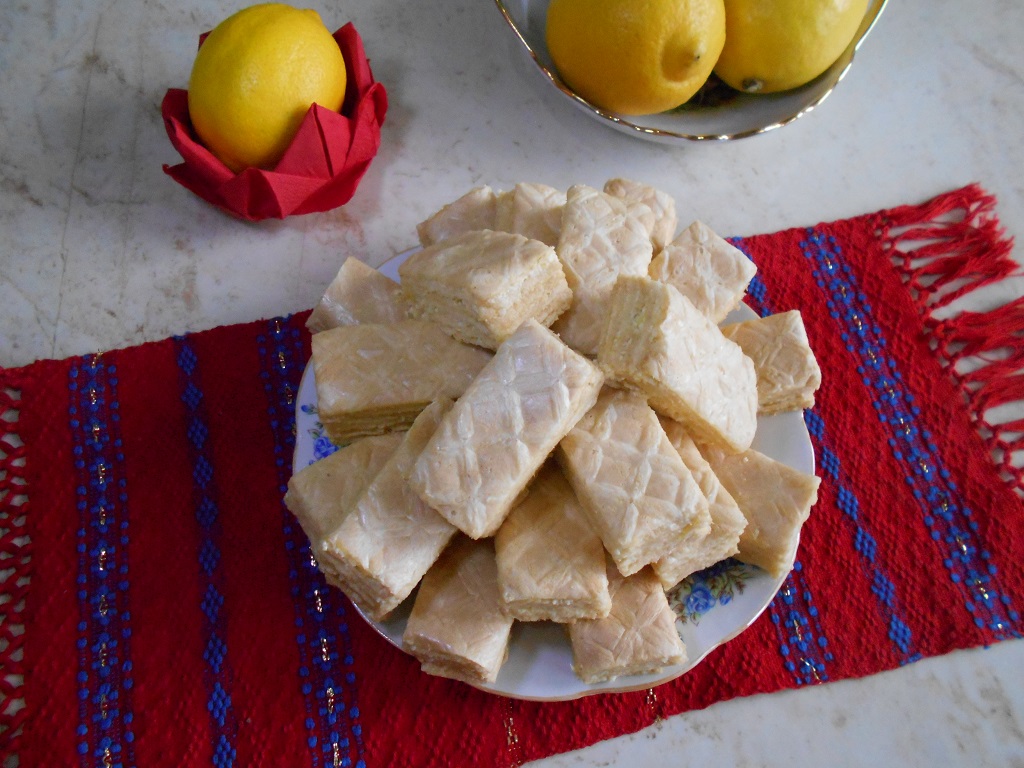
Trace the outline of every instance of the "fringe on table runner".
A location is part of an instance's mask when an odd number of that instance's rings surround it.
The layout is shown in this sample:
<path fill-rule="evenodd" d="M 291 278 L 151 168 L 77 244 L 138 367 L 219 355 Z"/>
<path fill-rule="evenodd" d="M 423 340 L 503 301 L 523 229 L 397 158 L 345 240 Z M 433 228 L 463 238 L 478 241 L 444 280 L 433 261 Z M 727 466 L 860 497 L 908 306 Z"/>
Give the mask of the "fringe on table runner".
<path fill-rule="evenodd" d="M 1000 406 L 1024 405 L 1024 295 L 1003 305 L 982 311 L 956 310 L 954 303 L 976 290 L 1010 278 L 1024 277 L 1024 272 L 1012 256 L 1013 239 L 1006 234 L 995 215 L 996 198 L 975 184 L 949 192 L 919 205 L 902 206 L 885 212 L 881 236 L 923 317 L 929 339 L 968 404 L 971 417 L 1004 478 L 1018 494 L 1024 495 L 1024 417 L 1004 415 L 1006 411 L 1024 412 Z"/>
<path fill-rule="evenodd" d="M 24 623 L 23 614 L 29 581 L 30 543 L 26 533 L 27 500 L 24 475 L 25 449 L 18 435 L 20 392 L 7 384 L 0 375 L 0 754 L 7 755 L 17 754 L 17 747 L 26 713 L 23 697 L 24 670 L 23 663 Z"/>

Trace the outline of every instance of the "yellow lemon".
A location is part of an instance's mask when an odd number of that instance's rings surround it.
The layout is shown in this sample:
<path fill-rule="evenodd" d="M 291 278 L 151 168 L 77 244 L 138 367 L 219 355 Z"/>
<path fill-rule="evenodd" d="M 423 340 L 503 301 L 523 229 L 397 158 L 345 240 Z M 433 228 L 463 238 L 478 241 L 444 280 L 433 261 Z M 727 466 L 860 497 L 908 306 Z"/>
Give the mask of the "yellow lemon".
<path fill-rule="evenodd" d="M 557 72 L 572 89 L 596 106 L 625 115 L 651 114 L 675 108 L 688 100 L 706 81 L 722 49 L 725 32 L 724 0 L 552 0 L 547 11 L 546 42 Z"/>
<path fill-rule="evenodd" d="M 749 92 L 771 93 L 795 88 L 812 80 L 834 63 L 852 40 L 865 15 L 868 0 L 725 0 L 726 22 L 726 42 L 713 72 L 733 88 Z"/>
<path fill-rule="evenodd" d="M 302 10 L 281 4 L 272 3 L 250 6 L 222 21 L 204 40 L 195 59 L 188 87 L 188 106 L 193 127 L 204 144 L 233 171 L 248 167 L 270 168 L 280 159 L 313 102 L 333 111 L 341 110 L 347 79 L 344 59 L 335 40 L 315 10 Z"/>

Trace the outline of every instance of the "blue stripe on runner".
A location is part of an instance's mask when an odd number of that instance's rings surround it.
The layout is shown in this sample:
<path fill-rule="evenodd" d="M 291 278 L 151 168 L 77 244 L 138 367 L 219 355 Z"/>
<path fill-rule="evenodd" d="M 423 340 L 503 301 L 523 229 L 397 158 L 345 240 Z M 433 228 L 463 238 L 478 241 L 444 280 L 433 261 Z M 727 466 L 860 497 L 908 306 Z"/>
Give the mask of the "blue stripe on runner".
<path fill-rule="evenodd" d="M 202 596 L 200 605 L 205 643 L 203 657 L 205 662 L 204 679 L 212 732 L 214 737 L 212 763 L 215 768 L 232 768 L 237 757 L 236 749 L 238 725 L 231 698 L 233 676 L 228 658 L 229 652 L 225 639 L 225 628 L 221 611 L 224 600 L 222 589 L 223 578 L 220 547 L 222 532 L 219 516 L 218 497 L 212 460 L 207 442 L 209 430 L 204 398 L 197 379 L 198 358 L 188 337 L 175 337 L 176 360 L 180 371 L 181 399 L 187 410 L 187 433 L 193 470 L 193 503 L 199 541 L 197 559 Z"/>
<path fill-rule="evenodd" d="M 889 355 L 887 341 L 872 313 L 872 308 L 835 238 L 822 235 L 810 227 L 799 246 L 810 263 L 818 286 L 828 297 L 827 306 L 842 331 L 841 337 L 850 353 L 860 360 L 858 370 L 864 386 L 871 392 L 877 417 L 889 432 L 888 444 L 892 456 L 901 466 L 931 538 L 943 554 L 944 564 L 952 582 L 958 586 L 963 596 L 963 604 L 977 626 L 992 632 L 998 640 L 1020 636 L 1019 614 L 999 585 L 998 570 L 976 536 L 978 528 L 929 432 L 919 426 L 917 418 L 920 412 L 900 370 L 898 362 Z M 879 594 L 890 594 L 886 584 L 878 584 Z M 898 638 L 906 628 L 895 627 L 893 631 Z"/>
<path fill-rule="evenodd" d="M 896 596 L 894 583 L 876 562 L 877 542 L 870 532 L 862 524 L 859 499 L 850 489 L 850 483 L 835 452 L 829 447 L 824 421 L 815 410 L 806 410 L 803 416 L 812 440 L 818 448 L 823 473 L 836 487 L 837 506 L 854 530 L 854 546 L 872 583 L 871 590 L 878 600 L 889 629 L 888 635 L 900 655 L 899 663 L 903 665 L 921 659 L 921 654 L 914 649 L 913 634 L 909 627 L 901 618 L 902 609 Z"/>
<path fill-rule="evenodd" d="M 824 419 L 814 408 L 804 410 L 804 419 L 818 458 L 818 465 L 822 470 L 822 480 L 832 485 L 836 490 L 837 505 L 849 524 L 853 527 L 855 549 L 860 557 L 866 574 L 872 581 L 871 591 L 878 598 L 880 607 L 889 627 L 888 635 L 898 651 L 901 664 L 913 662 L 921 657 L 914 647 L 912 631 L 902 618 L 902 608 L 896 598 L 893 582 L 876 561 L 877 544 L 869 530 L 864 527 L 860 512 L 860 503 L 843 468 L 837 452 L 831 445 Z M 755 300 L 757 313 L 762 316 L 772 315 L 772 308 L 766 287 L 759 277 L 755 276 L 747 293 Z M 742 242 L 735 242 L 736 246 L 742 249 Z"/>
<path fill-rule="evenodd" d="M 295 611 L 296 641 L 300 656 L 301 689 L 305 699 L 307 741 L 313 765 L 365 768 L 362 729 L 355 691 L 354 657 L 343 600 L 323 579 L 307 538 L 295 519 L 283 504 L 283 499 L 292 470 L 292 456 L 295 445 L 295 408 L 304 357 L 300 331 L 279 318 L 267 321 L 266 332 L 256 337 L 275 444 L 275 459 L 282 502 L 282 526 L 289 563 L 289 576 Z"/>
<path fill-rule="evenodd" d="M 101 356 L 90 356 L 74 364 L 69 370 L 69 420 L 73 442 L 72 448 L 77 479 L 76 493 L 80 524 L 77 532 L 79 623 L 77 628 L 79 721 L 76 732 L 81 766 L 134 767 L 131 640 L 129 600 L 129 523 L 127 487 L 122 468 L 123 462 L 116 366 L 105 364 Z"/>
<path fill-rule="evenodd" d="M 896 597 L 892 582 L 876 561 L 876 543 L 870 532 L 863 526 L 859 512 L 860 504 L 843 469 L 838 455 L 829 442 L 825 421 L 814 408 L 804 410 L 804 420 L 816 452 L 818 466 L 822 469 L 822 482 L 831 484 L 836 490 L 837 504 L 854 531 L 854 543 L 866 575 L 872 582 L 871 592 L 878 598 L 880 607 L 889 627 L 889 636 L 899 653 L 901 665 L 921 658 L 914 649 L 912 632 L 901 617 L 902 611 Z M 817 620 L 818 613 L 808 590 L 798 588 L 797 580 L 802 581 L 802 566 L 797 561 L 793 572 L 784 584 L 772 607 L 771 616 L 782 641 L 780 649 L 786 657 L 794 656 L 794 651 L 805 654 L 813 650 L 814 654 L 787 660 L 787 667 L 796 677 L 798 684 L 812 683 L 827 679 L 826 663 L 832 660 L 827 638 L 821 632 Z M 763 317 L 774 312 L 767 288 L 756 274 L 748 288 L 747 296 L 754 300 L 756 313 Z M 797 609 L 800 594 L 807 604 L 805 613 Z M 732 243 L 743 252 L 743 241 L 735 238 Z M 817 625 L 817 635 L 810 630 Z"/>
<path fill-rule="evenodd" d="M 769 607 L 769 614 L 780 640 L 780 650 L 786 669 L 793 675 L 797 686 L 822 683 L 829 680 L 828 666 L 834 659 L 826 636 L 819 622 L 819 613 L 810 590 L 804 581 L 802 564 L 798 560 Z"/>

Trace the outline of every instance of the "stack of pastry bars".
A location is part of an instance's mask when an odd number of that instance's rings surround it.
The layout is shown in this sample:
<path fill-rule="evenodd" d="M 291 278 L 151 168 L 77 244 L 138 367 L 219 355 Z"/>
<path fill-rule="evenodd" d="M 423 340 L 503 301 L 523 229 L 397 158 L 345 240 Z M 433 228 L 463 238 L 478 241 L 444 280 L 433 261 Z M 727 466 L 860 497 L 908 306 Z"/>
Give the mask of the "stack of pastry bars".
<path fill-rule="evenodd" d="M 416 227 L 423 247 L 399 267 L 400 284 L 349 257 L 309 318 L 320 420 L 340 451 L 305 468 L 297 467 L 284 500 L 303 526 L 322 573 L 373 619 L 381 620 L 406 599 L 414 600 L 402 642 L 427 672 L 477 683 L 494 682 L 504 661 L 514 621 L 553 621 L 566 626 L 577 674 L 588 684 L 685 663 L 686 653 L 664 592 L 692 574 L 731 556 L 779 576 L 793 566 L 799 532 L 816 498 L 818 480 L 750 449 L 759 414 L 810 407 L 821 377 L 798 313 L 720 326 L 742 299 L 756 269 L 745 256 L 699 221 L 677 234 L 676 202 L 664 192 L 627 179 L 612 179 L 601 190 L 578 184 L 565 191 L 526 182 L 502 193 L 483 186 L 444 206 Z"/>

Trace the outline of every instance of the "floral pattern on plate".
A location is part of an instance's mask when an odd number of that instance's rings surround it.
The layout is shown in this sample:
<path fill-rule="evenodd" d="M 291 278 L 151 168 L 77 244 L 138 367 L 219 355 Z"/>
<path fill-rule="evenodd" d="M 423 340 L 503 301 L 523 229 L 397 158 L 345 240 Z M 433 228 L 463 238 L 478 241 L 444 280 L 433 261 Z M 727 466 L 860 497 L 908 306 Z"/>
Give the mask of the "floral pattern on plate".
<path fill-rule="evenodd" d="M 756 574 L 755 568 L 730 558 L 686 578 L 667 593 L 669 603 L 679 620 L 685 623 L 699 624 L 702 618 L 717 605 L 724 606 L 732 602 L 734 598 L 743 593 L 748 583 Z"/>
<path fill-rule="evenodd" d="M 312 426 L 306 426 L 305 430 L 309 437 L 308 442 L 312 448 L 312 456 L 306 464 L 311 464 L 336 452 L 340 448 L 332 443 L 326 433 L 322 423 L 319 419 L 316 405 L 310 404 L 301 404 L 301 412 L 312 418 Z"/>

